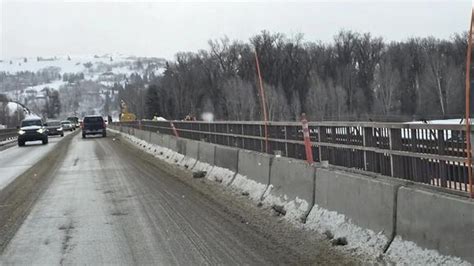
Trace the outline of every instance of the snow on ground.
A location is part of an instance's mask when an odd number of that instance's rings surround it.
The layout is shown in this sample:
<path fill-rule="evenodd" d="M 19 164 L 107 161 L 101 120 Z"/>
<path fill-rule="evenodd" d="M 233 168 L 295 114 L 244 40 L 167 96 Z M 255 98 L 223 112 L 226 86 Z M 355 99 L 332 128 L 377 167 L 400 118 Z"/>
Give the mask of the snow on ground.
<path fill-rule="evenodd" d="M 63 84 L 67 83 L 62 80 L 56 80 L 50 83 L 47 83 L 34 86 L 30 86 L 25 89 L 25 91 L 32 90 L 37 91 L 35 92 L 40 93 L 46 87 L 50 89 L 59 90 L 60 86 L 65 85 Z"/>
<path fill-rule="evenodd" d="M 249 198 L 250 198 L 255 201 L 260 201 L 264 194 L 267 189 L 267 185 L 259 183 L 242 175 L 238 174 L 237 174 L 234 180 L 230 185 L 231 188 L 238 189 L 242 190 L 244 192 L 249 193 Z"/>
<path fill-rule="evenodd" d="M 0 146 L 3 146 L 10 143 L 16 142 L 17 138 L 16 136 L 14 137 L 13 137 L 0 141 Z"/>
<path fill-rule="evenodd" d="M 389 260 L 397 262 L 398 264 L 407 265 L 463 265 L 467 266 L 471 264 L 459 258 L 454 257 L 450 256 L 444 256 L 440 255 L 437 251 L 433 250 L 423 249 L 417 246 L 414 242 L 408 241 L 404 241 L 401 237 L 397 236 L 392 243 L 386 255 Z"/>
<path fill-rule="evenodd" d="M 301 199 L 289 200 L 286 196 L 278 197 L 271 194 L 273 186 L 259 183 L 246 177 L 223 168 L 213 166 L 182 155 L 167 148 L 152 144 L 127 134 L 123 134 L 118 131 L 110 129 L 112 132 L 119 133 L 139 148 L 169 163 L 194 171 L 207 171 L 206 177 L 238 192 L 247 192 L 250 199 L 256 202 L 261 202 L 267 207 L 275 205 L 283 206 L 286 211 L 284 219 L 309 231 L 315 231 L 321 234 L 332 234 L 334 238 L 347 238 L 347 245 L 338 247 L 358 256 L 368 256 L 374 259 L 382 259 L 390 264 L 405 265 L 471 265 L 459 258 L 441 255 L 438 251 L 421 248 L 412 242 L 403 240 L 397 236 L 392 243 L 386 254 L 382 254 L 384 247 L 389 240 L 382 232 L 377 232 L 359 227 L 344 215 L 314 205 L 306 219 L 305 225 L 301 223 L 309 207 L 308 203 Z"/>
<path fill-rule="evenodd" d="M 8 111 L 8 113 L 10 116 L 14 114 L 17 110 L 21 110 L 20 111 L 24 108 L 20 106 L 17 103 L 9 102 L 6 107 Z"/>
<path fill-rule="evenodd" d="M 208 173 L 206 177 L 211 181 L 215 181 L 221 183 L 226 186 L 230 184 L 233 180 L 236 174 L 236 173 L 228 169 L 223 168 L 215 166 L 213 166 Z"/>
<path fill-rule="evenodd" d="M 376 233 L 370 230 L 362 228 L 352 223 L 350 219 L 348 219 L 343 215 L 333 211 L 330 211 L 315 205 L 308 216 L 305 226 L 308 229 L 314 230 L 323 234 L 329 232 L 336 238 L 346 237 L 348 243 L 343 249 L 351 250 L 355 253 L 373 257 L 376 258 L 381 254 L 385 245 L 388 241 L 388 239 L 382 232 Z"/>
<path fill-rule="evenodd" d="M 100 57 L 96 58 L 95 56 L 89 55 L 83 55 L 81 56 L 70 56 L 71 60 L 68 60 L 68 56 L 62 56 L 58 57 L 54 60 L 46 60 L 38 61 L 36 57 L 28 57 L 26 62 L 24 62 L 24 58 L 18 58 L 6 59 L 2 62 L 0 62 L 0 71 L 5 71 L 11 73 L 11 74 L 22 71 L 31 71 L 36 72 L 42 69 L 50 67 L 57 67 L 61 68 L 60 74 L 67 73 L 73 73 L 86 72 L 86 68 L 83 64 L 90 62 L 94 65 L 98 63 L 111 64 L 124 61 L 132 61 L 123 56 L 112 55 L 113 61 L 111 61 L 109 56 Z M 9 62 L 12 61 L 12 64 Z"/>
<path fill-rule="evenodd" d="M 428 123 L 426 123 L 422 121 L 418 121 L 406 122 L 406 124 L 433 124 L 450 125 L 454 125 L 465 124 L 465 122 L 464 118 L 458 118 L 456 119 L 449 119 L 439 120 L 435 120 L 425 121 Z M 473 123 L 473 121 L 470 122 Z"/>

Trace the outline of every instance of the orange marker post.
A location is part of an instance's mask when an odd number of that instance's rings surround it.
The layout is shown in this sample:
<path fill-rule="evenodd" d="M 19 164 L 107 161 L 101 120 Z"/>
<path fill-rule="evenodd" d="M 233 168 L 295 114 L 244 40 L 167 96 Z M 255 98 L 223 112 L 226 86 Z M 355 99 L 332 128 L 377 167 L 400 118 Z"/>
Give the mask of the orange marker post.
<path fill-rule="evenodd" d="M 177 137 L 179 137 L 179 136 L 178 132 L 173 123 L 174 122 L 170 122 L 171 126 L 173 130 L 174 135 Z"/>
<path fill-rule="evenodd" d="M 472 154 L 471 139 L 470 132 L 471 134 L 470 109 L 470 95 L 471 91 L 470 85 L 471 79 L 470 74 L 472 46 L 473 23 L 474 15 L 474 8 L 471 14 L 471 19 L 468 40 L 468 45 L 466 59 L 466 81 L 465 79 L 466 85 L 466 106 L 465 104 L 466 110 L 465 109 L 466 115 L 466 144 L 467 152 L 466 150 L 467 158 L 467 166 L 469 181 L 469 187 L 470 197 L 474 198 L 473 184 L 472 161 Z"/>
<path fill-rule="evenodd" d="M 260 94 L 261 98 L 262 107 L 264 118 L 264 125 L 265 145 L 265 152 L 267 153 L 269 152 L 268 139 L 268 118 L 266 104 L 264 89 L 263 85 L 263 81 L 260 69 L 260 63 L 258 57 L 257 51 L 255 49 L 255 57 L 257 73 L 259 81 Z"/>
<path fill-rule="evenodd" d="M 314 162 L 313 157 L 311 140 L 310 139 L 310 135 L 308 123 L 305 113 L 303 113 L 301 122 L 302 122 L 303 133 L 306 156 L 306 159 L 309 164 L 311 164 Z"/>

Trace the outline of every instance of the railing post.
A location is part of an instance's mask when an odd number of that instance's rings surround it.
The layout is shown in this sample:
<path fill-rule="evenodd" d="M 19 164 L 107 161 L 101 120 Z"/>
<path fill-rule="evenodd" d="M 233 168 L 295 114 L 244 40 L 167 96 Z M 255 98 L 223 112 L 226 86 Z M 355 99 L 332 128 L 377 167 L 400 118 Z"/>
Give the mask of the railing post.
<path fill-rule="evenodd" d="M 285 156 L 288 157 L 289 157 L 288 152 L 288 137 L 287 133 L 288 129 L 288 126 L 285 125 L 284 128 L 285 145 Z"/>
<path fill-rule="evenodd" d="M 441 184 L 442 187 L 447 187 L 447 168 L 446 161 L 440 159 L 439 164 L 439 170 L 438 168 L 439 177 Z M 437 139 L 438 153 L 439 155 L 443 155 L 446 153 L 445 152 L 445 151 L 444 130 L 438 130 L 437 133 Z"/>
<path fill-rule="evenodd" d="M 397 128 L 391 128 L 389 132 L 389 148 L 391 151 L 394 150 L 400 150 L 401 148 L 402 143 L 401 138 L 401 129 Z M 400 166 L 398 158 L 394 155 L 390 153 L 390 167 L 391 171 L 390 172 L 392 177 L 397 177 L 398 175 L 398 171 Z"/>
<path fill-rule="evenodd" d="M 320 145 L 322 141 L 322 134 L 323 134 L 322 130 L 324 130 L 324 127 L 320 126 L 318 126 L 318 141 L 320 144 L 318 146 L 318 152 L 319 156 L 318 161 L 320 162 L 324 161 L 322 159 L 322 146 Z"/>
<path fill-rule="evenodd" d="M 363 146 L 364 148 L 368 146 L 370 142 L 369 135 L 373 134 L 372 133 L 372 128 L 363 127 L 362 133 L 363 135 Z M 365 149 L 363 153 L 364 159 L 364 170 L 367 171 L 368 169 L 368 153 Z"/>
<path fill-rule="evenodd" d="M 226 134 L 227 134 L 231 133 L 229 131 L 229 125 L 230 124 L 226 123 Z M 230 143 L 230 136 L 227 136 L 227 146 L 231 146 Z"/>
<path fill-rule="evenodd" d="M 242 143 L 242 147 L 240 148 L 245 149 L 245 145 L 244 130 L 244 124 L 241 124 L 241 135 L 242 137 L 241 136 Z"/>

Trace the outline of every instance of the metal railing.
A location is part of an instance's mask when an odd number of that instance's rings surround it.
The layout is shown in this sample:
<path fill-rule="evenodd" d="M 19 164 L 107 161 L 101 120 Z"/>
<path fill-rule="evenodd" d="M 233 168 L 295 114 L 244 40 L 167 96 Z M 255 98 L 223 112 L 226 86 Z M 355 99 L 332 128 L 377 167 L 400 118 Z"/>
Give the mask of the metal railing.
<path fill-rule="evenodd" d="M 0 144 L 5 141 L 13 138 L 17 136 L 18 129 L 0 129 Z"/>
<path fill-rule="evenodd" d="M 332 165 L 357 169 L 449 189 L 468 192 L 469 186 L 466 158 L 466 133 L 464 125 L 411 124 L 397 123 L 348 122 L 309 122 L 311 143 L 313 147 L 313 158 L 317 161 L 327 161 Z M 116 125 L 127 126 L 174 136 L 173 124 L 179 137 L 197 140 L 261 152 L 265 152 L 264 122 L 247 122 L 219 121 L 210 123 L 199 121 L 154 121 L 145 120 L 141 121 L 116 123 Z M 299 159 L 305 159 L 305 152 L 301 122 L 269 122 L 268 127 L 269 153 Z"/>

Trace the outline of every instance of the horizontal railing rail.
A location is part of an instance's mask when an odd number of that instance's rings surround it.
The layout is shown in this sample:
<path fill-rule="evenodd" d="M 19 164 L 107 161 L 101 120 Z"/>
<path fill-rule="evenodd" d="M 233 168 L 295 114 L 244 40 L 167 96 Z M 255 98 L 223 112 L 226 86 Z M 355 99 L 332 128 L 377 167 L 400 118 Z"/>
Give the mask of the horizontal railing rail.
<path fill-rule="evenodd" d="M 465 125 L 459 124 L 420 124 L 398 123 L 356 122 L 309 122 L 310 137 L 313 148 L 313 157 L 317 161 L 327 161 L 332 165 L 358 169 L 383 175 L 454 190 L 468 192 L 469 186 L 466 160 L 467 152 Z M 118 126 L 125 126 L 172 135 L 176 132 L 180 137 L 261 152 L 265 152 L 264 122 L 256 121 L 217 121 L 213 122 L 195 121 L 159 121 L 143 120 L 139 121 L 114 123 Z M 306 159 L 301 122 L 268 122 L 268 153 L 299 159 Z"/>
<path fill-rule="evenodd" d="M 16 137 L 17 135 L 18 130 L 16 129 L 0 129 L 0 143 L 5 141 Z"/>

